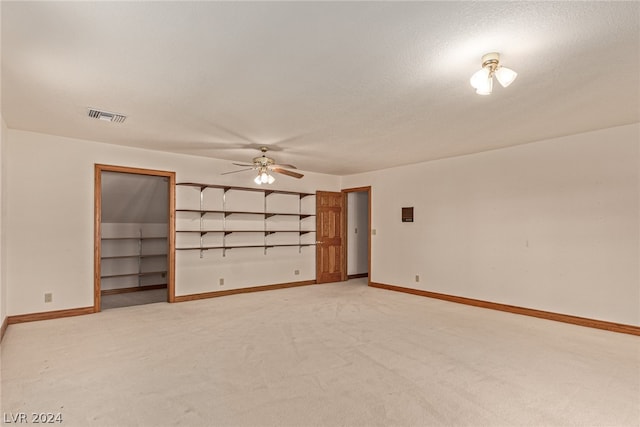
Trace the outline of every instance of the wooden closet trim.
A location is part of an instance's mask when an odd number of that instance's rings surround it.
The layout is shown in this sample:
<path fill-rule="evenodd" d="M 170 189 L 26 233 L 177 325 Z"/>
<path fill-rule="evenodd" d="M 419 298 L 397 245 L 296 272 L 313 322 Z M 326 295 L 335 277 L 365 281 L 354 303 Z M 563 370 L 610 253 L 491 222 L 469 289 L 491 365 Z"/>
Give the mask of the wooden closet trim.
<path fill-rule="evenodd" d="M 93 312 L 99 312 L 101 299 L 100 278 L 101 274 L 100 270 L 101 250 L 100 238 L 101 234 L 101 174 L 103 171 L 108 172 L 114 172 L 163 177 L 168 179 L 168 237 L 167 283 L 168 291 L 168 302 L 172 303 L 175 302 L 175 181 L 175 172 L 122 166 L 99 164 L 95 164 L 94 175 L 94 301 Z"/>

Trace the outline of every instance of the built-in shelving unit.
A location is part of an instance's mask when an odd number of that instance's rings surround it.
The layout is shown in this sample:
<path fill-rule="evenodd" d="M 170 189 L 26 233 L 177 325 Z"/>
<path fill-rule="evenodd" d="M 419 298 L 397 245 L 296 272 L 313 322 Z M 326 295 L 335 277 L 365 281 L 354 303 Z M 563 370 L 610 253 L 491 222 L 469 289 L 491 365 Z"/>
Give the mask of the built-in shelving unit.
<path fill-rule="evenodd" d="M 315 221 L 305 221 L 311 217 L 315 217 L 315 213 L 304 212 L 303 200 L 316 194 L 265 189 L 185 182 L 176 184 L 179 187 L 191 187 L 199 190 L 198 209 L 193 206 L 176 209 L 177 221 L 176 235 L 199 235 L 199 241 L 182 244 L 178 243 L 176 250 L 183 251 L 200 251 L 201 257 L 204 250 L 221 250 L 224 257 L 227 249 L 246 248 L 263 248 L 266 255 L 268 248 L 283 247 L 297 247 L 300 251 L 302 247 L 315 246 L 315 238 L 303 239 L 303 235 L 315 234 L 315 229 L 309 226 L 315 226 Z M 274 209 L 268 202 L 278 195 L 297 199 L 295 209 Z M 231 207 L 230 198 L 233 193 L 240 200 L 242 193 L 261 193 L 261 197 L 244 204 L 248 209 Z M 208 190 L 217 190 L 218 200 L 213 201 L 218 205 L 215 209 L 208 208 L 210 201 L 204 193 Z M 227 238 L 234 234 L 248 236 L 249 240 L 242 243 L 234 243 Z M 295 243 L 289 239 L 272 241 L 271 236 L 292 236 L 298 236 Z M 213 242 L 206 241 L 205 237 L 212 234 L 221 236 Z M 184 222 L 190 224 L 188 228 L 184 228 Z M 197 220 L 197 228 L 192 227 Z M 278 217 L 285 221 L 277 221 Z"/>
<path fill-rule="evenodd" d="M 143 287 L 142 277 L 157 276 L 164 279 L 167 273 L 166 262 L 167 255 L 166 246 L 167 237 L 143 236 L 141 229 L 138 236 L 112 237 L 101 237 L 102 248 L 101 265 L 101 279 L 137 278 L 137 287 Z M 121 287 L 115 284 L 115 288 Z M 146 260 L 152 261 L 147 263 Z"/>

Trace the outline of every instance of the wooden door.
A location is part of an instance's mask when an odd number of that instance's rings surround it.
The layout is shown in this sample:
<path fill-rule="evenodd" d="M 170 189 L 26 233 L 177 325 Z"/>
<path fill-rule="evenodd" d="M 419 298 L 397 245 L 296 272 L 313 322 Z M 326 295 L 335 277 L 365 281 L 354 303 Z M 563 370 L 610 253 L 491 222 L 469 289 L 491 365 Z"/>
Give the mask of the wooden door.
<path fill-rule="evenodd" d="M 317 191 L 316 196 L 316 283 L 324 283 L 341 281 L 346 279 L 344 268 L 343 228 L 344 218 L 344 194 L 339 192 L 331 192 Z"/>

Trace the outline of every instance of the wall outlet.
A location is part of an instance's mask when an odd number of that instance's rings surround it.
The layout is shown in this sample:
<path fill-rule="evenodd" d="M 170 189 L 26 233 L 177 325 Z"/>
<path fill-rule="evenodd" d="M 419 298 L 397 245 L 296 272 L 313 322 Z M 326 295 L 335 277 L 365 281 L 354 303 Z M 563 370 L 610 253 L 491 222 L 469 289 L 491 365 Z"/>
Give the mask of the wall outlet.
<path fill-rule="evenodd" d="M 44 296 L 44 302 L 47 303 L 51 303 L 52 301 L 52 293 L 45 293 Z"/>
<path fill-rule="evenodd" d="M 224 286 L 224 278 L 220 278 L 219 281 L 219 286 Z"/>
<path fill-rule="evenodd" d="M 420 281 L 420 277 L 417 273 L 415 276 L 415 282 L 419 282 Z"/>
<path fill-rule="evenodd" d="M 298 269 L 294 270 L 294 275 L 299 275 L 300 274 L 300 270 L 296 270 Z"/>
<path fill-rule="evenodd" d="M 376 229 L 372 229 L 371 232 L 372 235 L 376 235 L 377 232 Z"/>

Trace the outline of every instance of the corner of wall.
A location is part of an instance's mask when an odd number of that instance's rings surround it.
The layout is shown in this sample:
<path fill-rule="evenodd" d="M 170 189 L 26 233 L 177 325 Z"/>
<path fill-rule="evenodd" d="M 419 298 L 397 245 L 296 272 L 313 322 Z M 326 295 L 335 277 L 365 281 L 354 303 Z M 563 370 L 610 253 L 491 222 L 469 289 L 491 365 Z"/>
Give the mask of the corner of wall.
<path fill-rule="evenodd" d="M 4 176 L 6 171 L 5 164 L 6 159 L 5 152 L 5 147 L 7 139 L 7 127 L 3 119 L 0 110 L 0 124 L 1 128 L 0 133 L 0 343 L 6 329 L 7 321 L 6 297 L 7 293 L 6 268 L 6 254 L 5 245 L 6 237 L 5 229 L 4 212 L 6 205 L 4 202 L 6 192 L 4 190 L 6 183 Z"/>
<path fill-rule="evenodd" d="M 5 165 L 6 158 L 5 153 L 5 146 L 7 138 L 7 128 L 2 115 L 1 101 L 0 103 L 0 342 L 1 342 L 7 326 L 6 291 L 7 286 L 6 277 L 6 265 L 5 234 L 4 212 L 6 205 L 4 202 L 5 194 L 4 188 L 6 184 L 6 180 L 4 176 L 6 172 Z M 2 59 L 0 56 L 0 100 L 2 99 L 1 70 L 1 65 Z M 0 6 L 0 20 L 1 22 L 2 10 Z M 1 33 L 0 35 L 0 45 L 1 43 Z"/>

